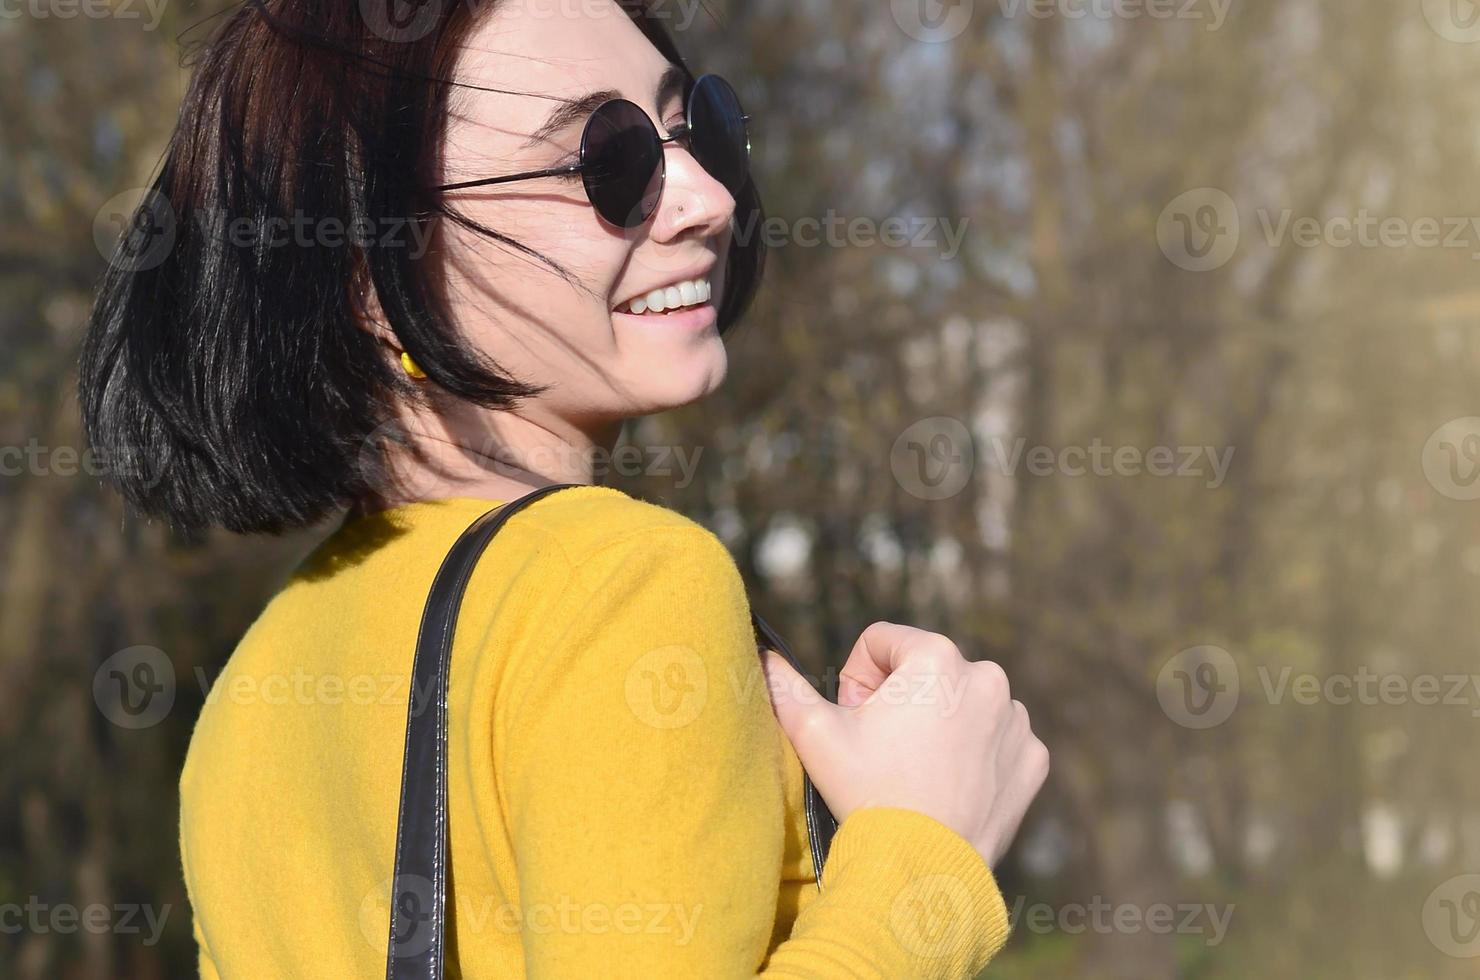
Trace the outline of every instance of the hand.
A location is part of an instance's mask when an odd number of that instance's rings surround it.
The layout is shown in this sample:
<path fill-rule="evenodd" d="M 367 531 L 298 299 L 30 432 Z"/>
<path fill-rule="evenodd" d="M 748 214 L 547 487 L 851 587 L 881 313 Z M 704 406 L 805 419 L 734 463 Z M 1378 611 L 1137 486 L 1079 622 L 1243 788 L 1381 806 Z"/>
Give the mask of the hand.
<path fill-rule="evenodd" d="M 767 650 L 763 661 L 775 714 L 814 784 L 839 822 L 863 806 L 891 806 L 911 809 L 931 816 L 963 836 L 993 868 L 1008 848 L 1049 770 L 1049 752 L 1032 732 L 1024 705 L 1010 698 L 1008 679 L 1000 666 L 991 662 L 967 662 L 950 638 L 910 626 L 876 621 L 861 633 L 844 666 L 837 705 L 829 702 L 777 652 Z"/>

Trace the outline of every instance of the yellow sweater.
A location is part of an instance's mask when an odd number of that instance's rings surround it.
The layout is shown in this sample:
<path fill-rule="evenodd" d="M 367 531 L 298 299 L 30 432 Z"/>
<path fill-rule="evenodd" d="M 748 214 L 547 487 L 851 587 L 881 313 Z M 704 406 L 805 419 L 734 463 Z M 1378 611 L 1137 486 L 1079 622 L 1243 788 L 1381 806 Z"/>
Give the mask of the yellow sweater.
<path fill-rule="evenodd" d="M 563 489 L 513 516 L 486 551 L 469 585 L 455 637 L 449 691 L 450 894 L 446 975 L 482 978 L 971 977 L 1002 947 L 1009 929 L 1005 903 L 986 864 L 964 838 L 930 817 L 899 808 L 864 808 L 841 823 L 817 891 L 802 810 L 802 768 L 770 709 L 741 577 L 727 549 L 711 532 L 676 512 L 603 486 Z M 203 978 L 369 978 L 383 976 L 411 658 L 423 604 L 438 565 L 461 530 L 497 502 L 461 498 L 413 504 L 348 521 L 309 556 L 255 621 L 208 692 L 182 772 L 180 842 Z"/>

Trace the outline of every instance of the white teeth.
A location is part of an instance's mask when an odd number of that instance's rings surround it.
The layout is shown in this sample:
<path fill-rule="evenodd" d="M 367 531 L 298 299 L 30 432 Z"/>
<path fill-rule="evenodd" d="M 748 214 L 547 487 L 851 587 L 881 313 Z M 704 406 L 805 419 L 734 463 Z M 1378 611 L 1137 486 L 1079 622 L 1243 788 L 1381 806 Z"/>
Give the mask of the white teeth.
<path fill-rule="evenodd" d="M 648 312 L 659 313 L 708 302 L 711 296 L 711 285 L 706 278 L 696 278 L 667 287 L 656 289 L 645 295 L 635 298 L 619 307 L 617 311 L 638 314 Z"/>

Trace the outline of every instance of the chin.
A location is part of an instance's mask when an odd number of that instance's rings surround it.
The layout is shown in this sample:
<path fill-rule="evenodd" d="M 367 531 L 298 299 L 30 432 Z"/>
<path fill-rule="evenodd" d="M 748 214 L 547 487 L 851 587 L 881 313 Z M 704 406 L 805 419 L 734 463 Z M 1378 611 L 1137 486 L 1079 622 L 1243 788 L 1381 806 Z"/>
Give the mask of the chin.
<path fill-rule="evenodd" d="M 723 342 L 716 333 L 712 343 L 677 354 L 672 351 L 654 352 L 654 358 L 635 371 L 634 375 L 640 378 L 644 407 L 638 414 L 646 415 L 683 407 L 701 400 L 717 390 L 725 379 L 728 363 Z"/>

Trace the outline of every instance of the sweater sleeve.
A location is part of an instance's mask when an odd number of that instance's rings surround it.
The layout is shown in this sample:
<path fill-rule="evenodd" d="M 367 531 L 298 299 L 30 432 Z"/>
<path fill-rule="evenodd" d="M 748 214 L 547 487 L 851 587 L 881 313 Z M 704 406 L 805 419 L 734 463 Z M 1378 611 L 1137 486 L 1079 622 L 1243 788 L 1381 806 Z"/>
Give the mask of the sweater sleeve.
<path fill-rule="evenodd" d="M 987 865 L 965 838 L 915 810 L 878 807 L 856 811 L 841 824 L 824 870 L 824 889 L 801 913 L 788 937 L 767 954 L 778 904 L 785 822 L 781 765 L 784 735 L 771 710 L 739 571 L 719 539 L 695 523 L 650 529 L 609 542 L 571 566 L 565 588 L 540 632 L 541 646 L 516 653 L 499 692 L 494 738 L 496 777 L 508 811 L 526 968 L 531 979 L 597 975 L 614 977 L 959 978 L 974 976 L 1002 946 L 1009 930 L 1006 906 Z"/>

